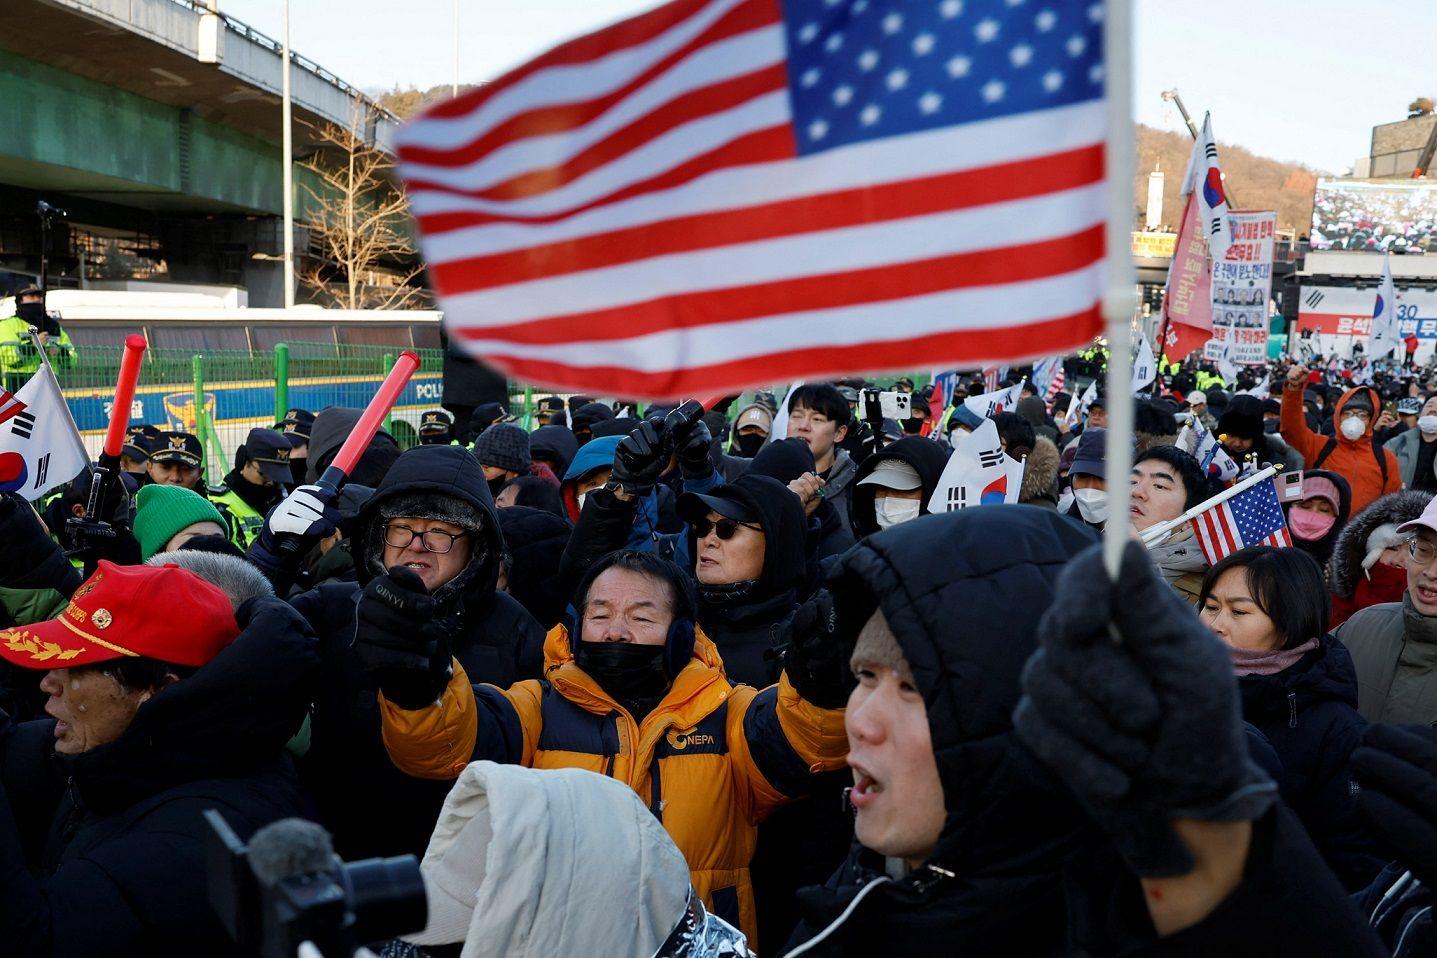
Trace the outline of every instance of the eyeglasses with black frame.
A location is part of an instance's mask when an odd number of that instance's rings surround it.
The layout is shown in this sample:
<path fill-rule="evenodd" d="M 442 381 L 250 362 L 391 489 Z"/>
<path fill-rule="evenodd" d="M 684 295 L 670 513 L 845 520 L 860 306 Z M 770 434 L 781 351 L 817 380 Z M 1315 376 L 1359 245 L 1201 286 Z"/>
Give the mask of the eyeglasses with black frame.
<path fill-rule="evenodd" d="M 1430 565 L 1437 557 L 1437 544 L 1426 542 L 1414 534 L 1407 540 L 1409 556 L 1421 565 Z"/>
<path fill-rule="evenodd" d="M 435 529 L 418 531 L 397 523 L 387 523 L 384 527 L 385 542 L 389 546 L 400 549 L 407 549 L 418 537 L 425 551 L 435 554 L 446 554 L 451 551 L 456 540 L 470 535 L 469 530 L 454 534 Z"/>
<path fill-rule="evenodd" d="M 732 538 L 740 526 L 761 532 L 763 527 L 730 518 L 724 516 L 714 522 L 706 516 L 691 523 L 692 527 L 697 538 L 702 539 L 708 536 L 711 531 L 715 531 L 719 540 L 726 541 Z"/>

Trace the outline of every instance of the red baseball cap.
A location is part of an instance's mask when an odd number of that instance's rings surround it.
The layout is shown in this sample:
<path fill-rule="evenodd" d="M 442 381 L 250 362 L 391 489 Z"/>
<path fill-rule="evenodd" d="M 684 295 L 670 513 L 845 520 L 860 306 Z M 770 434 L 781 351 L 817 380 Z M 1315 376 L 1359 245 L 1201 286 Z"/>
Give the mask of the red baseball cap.
<path fill-rule="evenodd" d="M 181 666 L 203 667 L 238 636 L 239 629 L 228 597 L 220 588 L 177 566 L 121 566 L 101 559 L 96 572 L 78 588 L 63 611 L 53 619 L 0 631 L 0 658 L 22 668 L 41 670 L 85 666 L 128 657 L 145 657 Z"/>

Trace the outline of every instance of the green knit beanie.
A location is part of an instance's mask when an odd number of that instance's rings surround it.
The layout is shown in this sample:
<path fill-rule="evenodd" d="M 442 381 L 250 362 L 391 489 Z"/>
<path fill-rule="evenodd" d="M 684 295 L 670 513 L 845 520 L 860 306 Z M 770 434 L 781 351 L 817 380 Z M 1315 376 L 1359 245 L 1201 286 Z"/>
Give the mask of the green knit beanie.
<path fill-rule="evenodd" d="M 225 529 L 223 517 L 211 502 L 190 489 L 171 485 L 149 484 L 141 488 L 137 495 L 133 531 L 140 544 L 142 559 L 147 560 L 162 549 L 168 541 L 185 528 L 198 522 L 211 521 Z"/>

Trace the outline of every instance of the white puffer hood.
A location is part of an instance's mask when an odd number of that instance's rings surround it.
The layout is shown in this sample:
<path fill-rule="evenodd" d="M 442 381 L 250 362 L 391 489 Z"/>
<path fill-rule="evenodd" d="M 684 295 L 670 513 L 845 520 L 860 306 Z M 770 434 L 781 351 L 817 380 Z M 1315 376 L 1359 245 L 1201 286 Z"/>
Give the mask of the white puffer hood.
<path fill-rule="evenodd" d="M 688 866 L 662 826 L 631 788 L 610 778 L 578 769 L 540 770 L 482 761 L 467 766 L 448 796 L 421 865 L 429 898 L 429 920 L 424 932 L 405 939 L 424 946 L 465 942 L 461 957 L 550 958 L 567 955 L 653 955 L 685 916 L 691 890 Z"/>

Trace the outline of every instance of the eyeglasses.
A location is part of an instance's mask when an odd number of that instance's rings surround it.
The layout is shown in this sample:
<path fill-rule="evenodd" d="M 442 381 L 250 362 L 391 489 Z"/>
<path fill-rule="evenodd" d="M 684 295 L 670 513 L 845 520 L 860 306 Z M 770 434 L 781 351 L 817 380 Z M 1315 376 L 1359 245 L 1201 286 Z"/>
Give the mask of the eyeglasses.
<path fill-rule="evenodd" d="M 732 538 L 740 526 L 762 532 L 762 527 L 725 517 L 713 521 L 705 517 L 692 523 L 692 527 L 697 538 L 702 539 L 708 536 L 710 531 L 714 531 L 720 540 L 726 541 Z"/>
<path fill-rule="evenodd" d="M 420 532 L 403 525 L 390 523 L 384 527 L 385 543 L 393 548 L 408 549 L 416 538 L 420 539 L 425 550 L 434 554 L 447 554 L 452 550 L 455 540 L 469 535 L 469 531 L 453 534 L 436 529 Z"/>
<path fill-rule="evenodd" d="M 1408 548 L 1409 554 L 1415 561 L 1424 566 L 1429 565 L 1437 558 L 1437 545 L 1424 541 L 1414 536 L 1408 540 Z"/>

